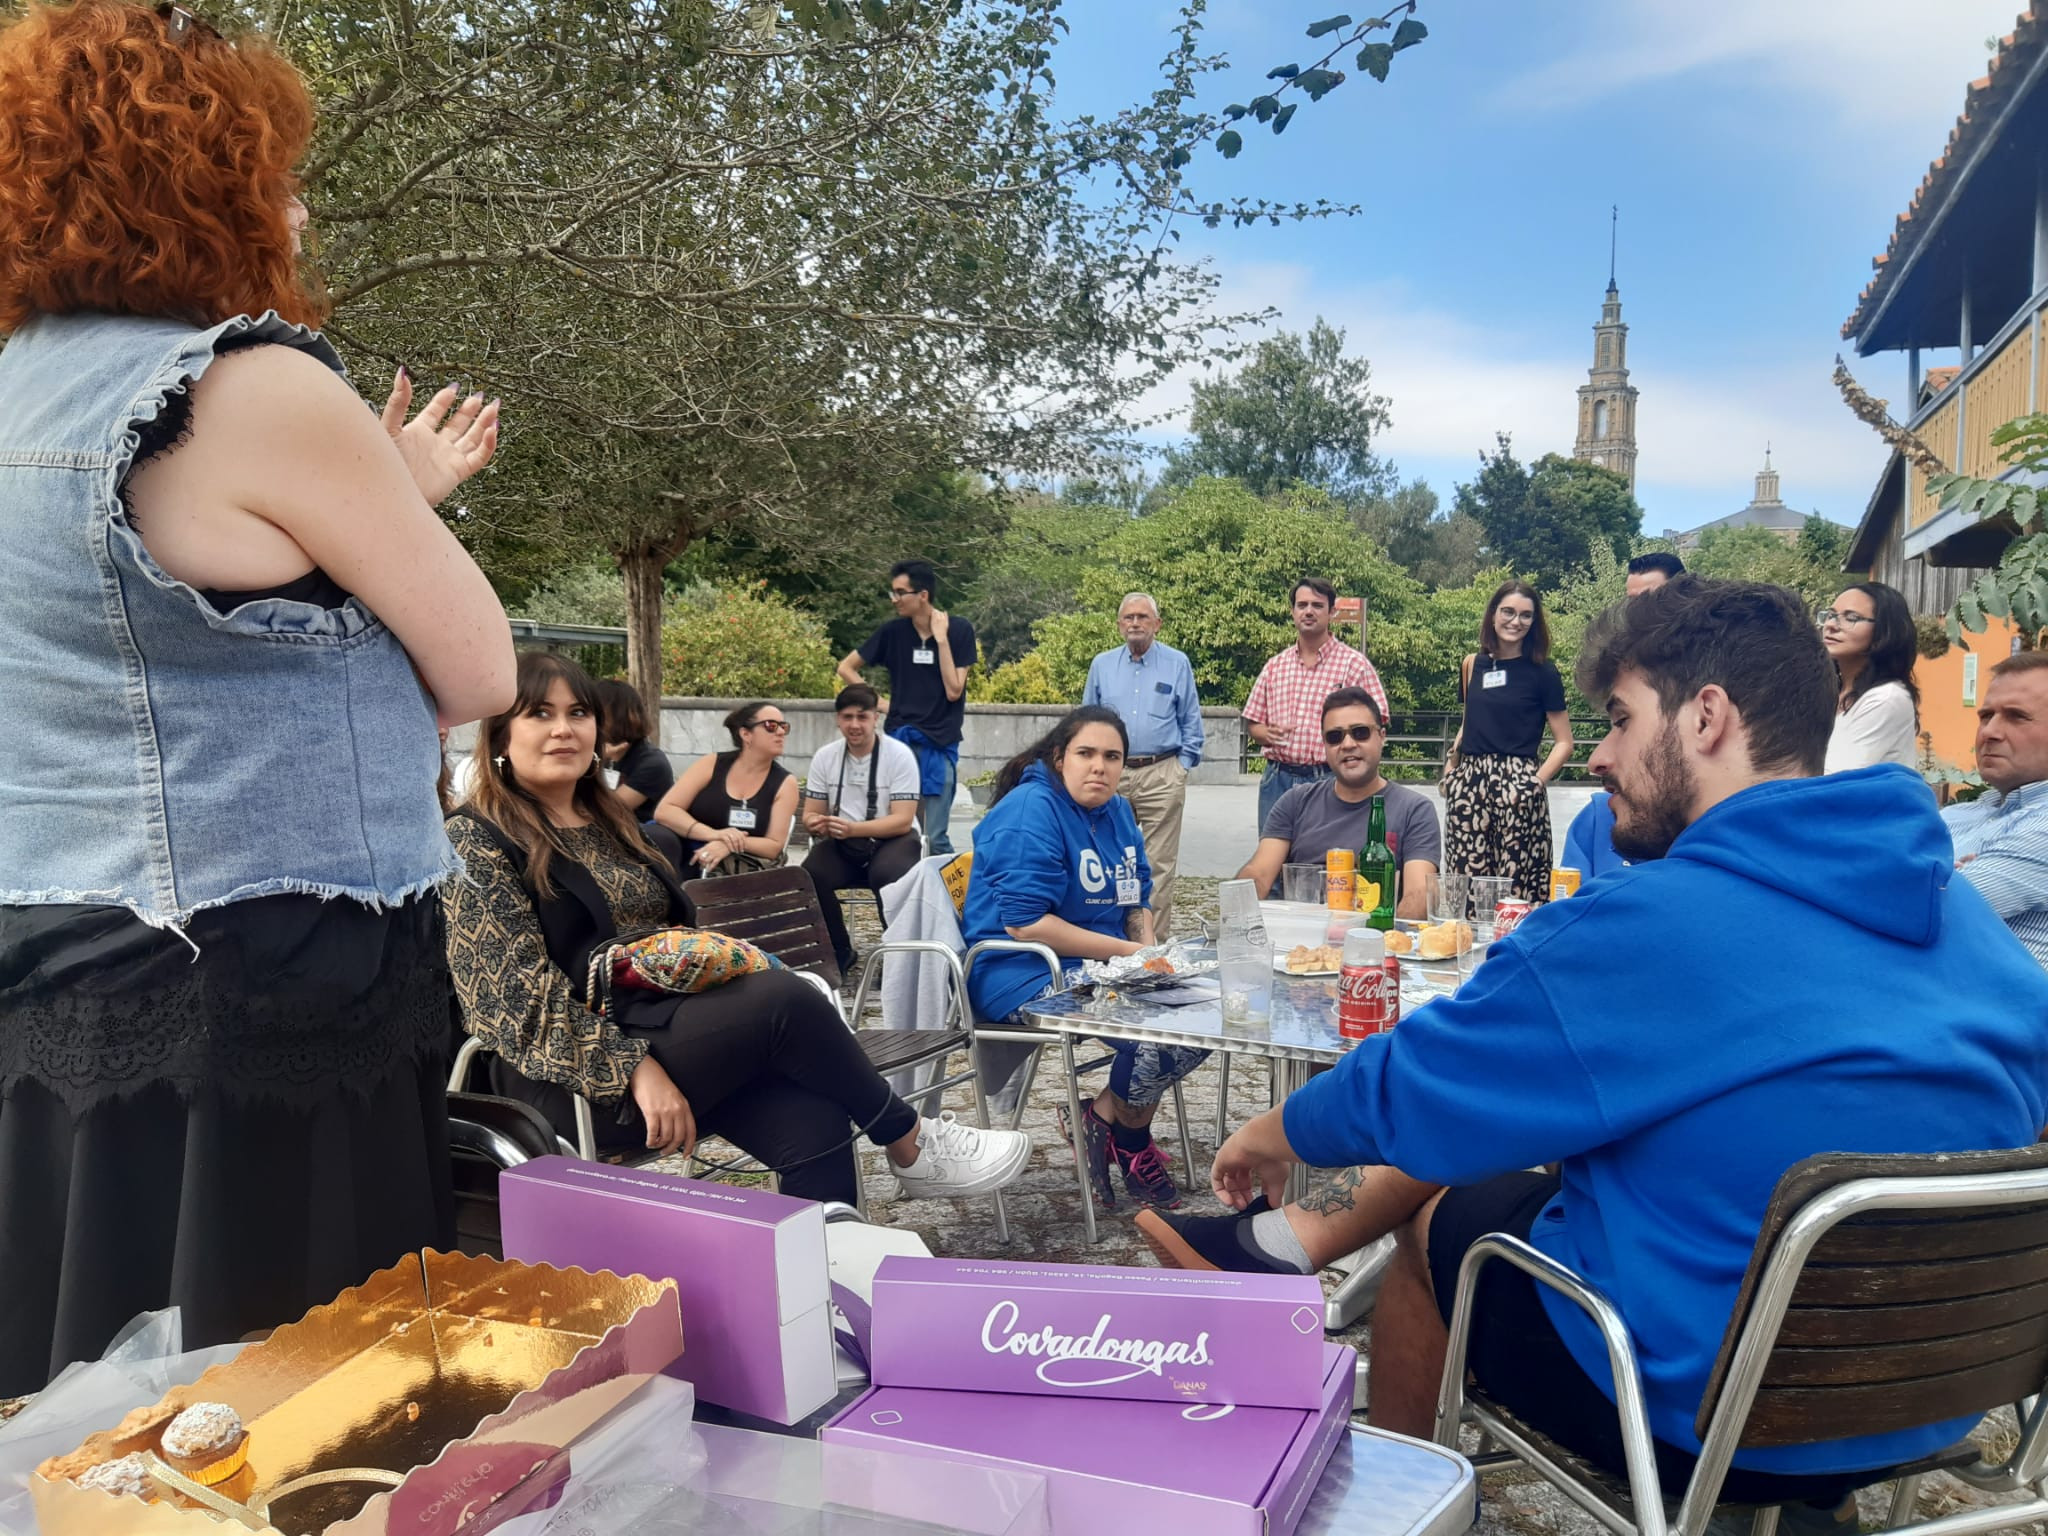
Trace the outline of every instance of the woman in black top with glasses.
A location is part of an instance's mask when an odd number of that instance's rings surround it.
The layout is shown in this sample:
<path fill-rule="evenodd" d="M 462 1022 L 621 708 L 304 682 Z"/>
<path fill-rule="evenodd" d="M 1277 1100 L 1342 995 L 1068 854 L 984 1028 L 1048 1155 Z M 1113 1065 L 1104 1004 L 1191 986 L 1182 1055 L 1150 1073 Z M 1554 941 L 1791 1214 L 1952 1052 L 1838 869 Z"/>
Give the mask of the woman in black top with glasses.
<path fill-rule="evenodd" d="M 695 846 L 690 857 L 697 868 L 707 873 L 734 874 L 781 865 L 798 800 L 798 783 L 778 761 L 786 748 L 789 723 L 773 703 L 754 702 L 735 710 L 723 721 L 735 748 L 695 761 L 660 801 L 653 818 Z"/>

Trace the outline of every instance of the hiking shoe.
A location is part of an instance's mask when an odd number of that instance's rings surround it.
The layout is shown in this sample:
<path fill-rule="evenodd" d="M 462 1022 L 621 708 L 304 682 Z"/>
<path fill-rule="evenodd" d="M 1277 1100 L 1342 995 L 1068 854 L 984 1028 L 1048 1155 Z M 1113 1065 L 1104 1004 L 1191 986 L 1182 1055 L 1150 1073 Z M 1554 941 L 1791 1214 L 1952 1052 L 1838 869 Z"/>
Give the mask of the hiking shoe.
<path fill-rule="evenodd" d="M 1249 1240 L 1252 1217 L 1268 1208 L 1260 1196 L 1243 1212 L 1212 1216 L 1167 1216 L 1153 1210 L 1140 1211 L 1134 1220 L 1140 1236 L 1163 1267 L 1196 1270 L 1283 1274 L 1299 1272 L 1274 1261 Z"/>
<path fill-rule="evenodd" d="M 1132 1199 L 1140 1205 L 1157 1209 L 1175 1209 L 1181 1204 L 1181 1193 L 1168 1169 L 1161 1149 L 1155 1144 L 1149 1144 L 1137 1153 L 1128 1153 L 1119 1147 L 1112 1146 L 1113 1154 L 1122 1171 L 1125 1187 Z"/>
<path fill-rule="evenodd" d="M 1030 1158 L 1030 1136 L 1023 1131 L 986 1130 L 958 1121 L 950 1110 L 935 1119 L 925 1118 L 921 1123 L 918 1154 L 913 1164 L 895 1169 L 902 1198 L 961 1198 L 992 1192 L 1017 1180 Z"/>
<path fill-rule="evenodd" d="M 1100 1206 L 1112 1212 L 1116 1207 L 1116 1196 L 1110 1173 L 1112 1158 L 1112 1137 L 1109 1125 L 1097 1116 L 1091 1103 L 1082 1106 L 1081 1138 L 1077 1145 L 1065 1108 L 1058 1111 L 1058 1121 L 1062 1134 L 1085 1168 L 1090 1186 Z"/>

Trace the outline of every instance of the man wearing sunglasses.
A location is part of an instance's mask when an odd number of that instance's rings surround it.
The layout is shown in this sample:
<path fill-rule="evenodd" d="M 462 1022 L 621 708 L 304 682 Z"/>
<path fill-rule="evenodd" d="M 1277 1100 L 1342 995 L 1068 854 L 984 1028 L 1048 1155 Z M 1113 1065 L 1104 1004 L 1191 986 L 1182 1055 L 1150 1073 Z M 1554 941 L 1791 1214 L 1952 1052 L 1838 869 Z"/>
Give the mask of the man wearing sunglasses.
<path fill-rule="evenodd" d="M 1321 863 L 1331 848 L 1359 849 L 1365 842 L 1371 799 L 1385 796 L 1388 844 L 1402 868 L 1402 885 L 1397 915 L 1416 919 L 1426 916 L 1428 880 L 1437 870 L 1441 854 L 1441 829 L 1434 806 L 1420 791 L 1386 781 L 1380 771 L 1385 739 L 1383 718 L 1376 700 L 1362 688 L 1343 688 L 1329 695 L 1321 708 L 1322 738 L 1330 777 L 1299 785 L 1283 795 L 1270 813 L 1255 852 L 1236 878 L 1255 880 L 1261 892 L 1272 892 L 1286 863 Z"/>

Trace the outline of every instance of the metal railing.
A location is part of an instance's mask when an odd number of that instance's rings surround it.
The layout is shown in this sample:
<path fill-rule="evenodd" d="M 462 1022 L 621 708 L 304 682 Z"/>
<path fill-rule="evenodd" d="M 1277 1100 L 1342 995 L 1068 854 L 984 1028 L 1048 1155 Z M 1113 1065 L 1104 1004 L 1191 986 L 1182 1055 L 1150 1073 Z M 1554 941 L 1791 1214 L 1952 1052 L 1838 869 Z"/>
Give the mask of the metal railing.
<path fill-rule="evenodd" d="M 1452 743 L 1462 722 L 1462 712 L 1429 711 L 1393 714 L 1382 757 L 1382 772 L 1391 782 L 1430 782 L 1441 776 Z M 1571 716 L 1574 744 L 1570 761 L 1558 776 L 1559 782 L 1586 783 L 1593 782 L 1584 765 L 1607 728 L 1608 721 L 1602 716 Z M 1240 767 L 1243 772 L 1258 773 L 1265 766 L 1262 751 L 1248 736 L 1244 739 Z"/>
<path fill-rule="evenodd" d="M 509 623 L 516 646 L 525 649 L 542 649 L 556 653 L 566 653 L 594 677 L 610 676 L 624 671 L 627 636 L 625 628 L 574 624 L 555 624 L 520 618 L 510 618 Z"/>

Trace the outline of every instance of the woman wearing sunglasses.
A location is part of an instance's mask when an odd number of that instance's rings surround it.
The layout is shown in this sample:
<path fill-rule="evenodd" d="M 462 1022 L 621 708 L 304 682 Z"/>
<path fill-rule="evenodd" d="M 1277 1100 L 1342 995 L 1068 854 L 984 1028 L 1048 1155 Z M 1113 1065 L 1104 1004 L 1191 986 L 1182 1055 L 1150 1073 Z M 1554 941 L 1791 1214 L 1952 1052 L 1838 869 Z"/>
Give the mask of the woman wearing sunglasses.
<path fill-rule="evenodd" d="M 1839 682 L 1838 710 L 1823 769 L 1830 773 L 1890 762 L 1917 769 L 1918 691 L 1913 675 L 1918 646 L 1910 609 L 1901 593 L 1880 582 L 1852 584 L 1817 615 L 1823 643 L 1834 661 Z"/>
<path fill-rule="evenodd" d="M 1573 742 L 1562 679 L 1549 655 L 1550 639 L 1540 597 L 1531 585 L 1511 578 L 1495 591 L 1482 618 L 1479 653 L 1465 657 L 1460 678 L 1465 716 L 1442 782 L 1447 836 L 1447 868 L 1462 874 L 1510 878 L 1517 898 L 1533 902 L 1547 899 L 1553 841 L 1547 786 L 1569 760 Z M 1538 761 L 1546 724 L 1553 738 L 1550 753 Z"/>
<path fill-rule="evenodd" d="M 513 698 L 514 650 L 497 597 L 433 508 L 493 456 L 497 407 L 446 389 L 411 422 L 403 383 L 378 421 L 318 331 L 325 305 L 299 260 L 306 211 L 293 172 L 314 128 L 305 82 L 259 35 L 228 40 L 184 7 L 75 0 L 13 8 L 0 36 L 0 614 L 0 692 L 15 719 L 0 777 L 0 1396 L 35 1390 L 71 1359 L 96 1358 L 135 1313 L 179 1305 L 189 1347 L 285 1323 L 410 1252 L 454 1240 L 445 1086 L 451 1023 L 440 889 L 458 869 L 436 798 L 437 728 L 499 711 Z"/>
<path fill-rule="evenodd" d="M 778 761 L 786 749 L 789 724 L 779 708 L 768 702 L 754 702 L 734 710 L 723 720 L 734 749 L 698 759 L 660 800 L 653 817 L 693 846 L 689 857 L 697 869 L 713 876 L 742 873 L 781 866 L 798 799 L 798 783 Z"/>

